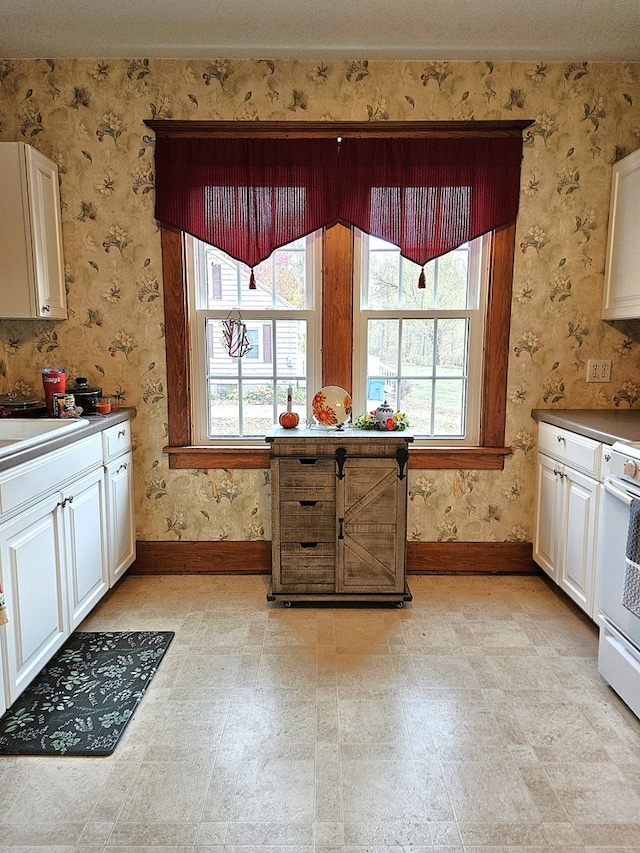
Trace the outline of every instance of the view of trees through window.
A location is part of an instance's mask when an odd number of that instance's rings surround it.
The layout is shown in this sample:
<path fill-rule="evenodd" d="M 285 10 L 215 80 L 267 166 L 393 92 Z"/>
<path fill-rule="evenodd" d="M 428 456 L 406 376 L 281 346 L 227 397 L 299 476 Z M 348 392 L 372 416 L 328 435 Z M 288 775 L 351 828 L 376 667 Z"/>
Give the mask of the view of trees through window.
<path fill-rule="evenodd" d="M 479 308 L 479 265 L 476 261 L 480 240 L 473 248 L 467 244 L 427 264 L 424 269 L 424 289 L 418 286 L 421 270 L 419 266 L 403 258 L 396 247 L 375 238 L 364 238 L 364 254 L 361 311 L 366 324 L 367 352 L 366 356 L 367 410 L 374 409 L 384 398 L 396 409 L 410 414 L 411 427 L 417 435 L 439 438 L 459 438 L 465 435 L 468 417 L 467 407 L 472 322 L 481 323 Z M 481 330 L 473 329 L 476 339 Z"/>

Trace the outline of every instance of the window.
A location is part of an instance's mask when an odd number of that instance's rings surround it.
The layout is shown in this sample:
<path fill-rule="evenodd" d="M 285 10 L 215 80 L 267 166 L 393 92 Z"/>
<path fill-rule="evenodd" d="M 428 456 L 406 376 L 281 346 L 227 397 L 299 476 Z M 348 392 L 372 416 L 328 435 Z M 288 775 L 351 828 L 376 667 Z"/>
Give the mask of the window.
<path fill-rule="evenodd" d="M 464 374 L 464 358 L 458 355 L 459 374 L 439 375 L 437 358 L 444 335 L 443 316 L 421 317 L 432 322 L 435 372 L 419 377 L 431 381 L 432 392 L 446 381 L 457 380 L 460 384 L 459 398 L 468 403 L 471 386 L 479 390 L 477 445 L 464 447 L 452 437 L 437 440 L 438 427 L 432 419 L 430 447 L 411 448 L 411 467 L 500 469 L 511 449 L 504 446 L 508 352 L 515 228 L 515 213 L 502 224 L 495 222 L 474 233 L 490 234 L 487 262 L 485 325 L 481 336 L 483 356 L 479 383 Z M 189 254 L 185 232 L 193 233 L 191 227 L 161 216 L 162 257 L 166 327 L 168 430 L 167 451 L 171 468 L 267 468 L 269 449 L 256 438 L 229 439 L 230 447 L 204 447 L 195 427 L 192 403 L 191 370 L 195 353 L 191 350 L 187 271 Z M 352 227 L 336 224 L 322 232 L 322 270 L 316 281 L 316 312 L 322 315 L 320 373 L 313 386 L 336 384 L 352 390 L 352 377 L 366 390 L 367 346 L 364 360 L 353 348 L 367 338 L 358 329 L 354 339 L 354 313 L 360 314 L 361 293 L 353 294 L 355 212 Z M 360 138 L 441 138 L 519 137 L 529 122 L 386 122 L 382 123 L 216 122 L 182 122 L 150 120 L 146 123 L 156 132 L 157 140 L 183 139 L 275 137 L 279 139 L 332 138 L 347 133 Z M 175 159 L 163 144 L 162 173 L 180 194 L 185 170 L 173 175 Z M 399 362 L 396 369 L 396 388 L 402 390 L 402 382 L 417 366 Z M 458 329 L 457 339 L 471 342 L 473 321 L 465 317 L 464 334 Z M 515 149 L 511 147 L 511 200 L 516 194 Z M 258 349 L 261 343 L 257 317 L 249 317 L 248 332 L 258 332 Z M 483 167 L 490 181 L 496 173 L 490 154 Z M 461 434 L 472 420 L 467 413 L 454 429 Z M 398 317 L 398 337 L 414 316 Z M 246 242 L 240 254 L 248 263 L 253 244 Z M 468 367 L 478 364 L 471 347 L 466 357 Z M 214 300 L 222 297 L 222 281 L 214 287 Z M 271 376 L 278 398 L 278 370 Z M 264 352 L 249 360 L 264 364 Z M 371 322 L 386 318 L 372 314 Z M 198 181 L 208 172 L 197 172 Z M 194 197 L 182 192 L 182 200 Z M 377 378 L 372 367 L 370 379 Z M 362 408 L 367 403 L 363 391 Z M 445 446 L 433 446 L 439 440 Z"/>
<path fill-rule="evenodd" d="M 486 277 L 482 258 L 489 240 L 477 239 L 432 262 L 425 267 L 426 288 L 417 288 L 421 268 L 401 257 L 398 247 L 356 231 L 354 282 L 354 341 L 353 384 L 354 414 L 374 409 L 384 400 L 410 416 L 412 431 L 419 442 L 474 445 L 478 440 Z M 194 432 L 197 444 L 255 443 L 273 426 L 286 402 L 288 387 L 292 388 L 293 407 L 304 423 L 309 407 L 310 392 L 321 386 L 319 317 L 314 289 L 322 242 L 318 235 L 296 241 L 278 250 L 254 270 L 256 290 L 248 290 L 250 270 L 218 249 L 192 238 L 188 242 L 190 257 L 190 324 L 193 350 L 192 375 Z M 224 345 L 223 324 L 231 315 L 243 321 L 250 349 L 240 358 L 230 356 Z"/>
<path fill-rule="evenodd" d="M 312 392 L 320 385 L 319 360 L 312 355 L 319 350 L 319 301 L 315 293 L 320 242 L 318 234 L 295 241 L 273 253 L 270 258 L 254 269 L 255 289 L 249 290 L 250 269 L 220 250 L 194 238 L 186 240 L 189 262 L 190 326 L 192 352 L 193 423 L 195 444 L 256 444 L 277 420 L 286 403 L 288 388 L 292 388 L 293 407 L 303 421 L 306 416 L 309 386 Z M 241 358 L 230 356 L 224 344 L 223 323 L 231 317 L 242 321 L 246 329 L 246 338 L 251 347 Z"/>
<path fill-rule="evenodd" d="M 401 256 L 398 248 L 382 240 L 359 233 L 355 255 L 361 263 L 359 290 L 356 294 L 355 313 L 357 326 L 354 360 L 354 401 L 356 411 L 372 411 L 385 399 L 394 409 L 409 413 L 412 432 L 420 443 L 473 445 L 478 443 L 482 376 L 483 340 L 487 285 L 489 238 L 480 238 L 426 264 L 424 290 L 418 287 L 421 268 Z"/>

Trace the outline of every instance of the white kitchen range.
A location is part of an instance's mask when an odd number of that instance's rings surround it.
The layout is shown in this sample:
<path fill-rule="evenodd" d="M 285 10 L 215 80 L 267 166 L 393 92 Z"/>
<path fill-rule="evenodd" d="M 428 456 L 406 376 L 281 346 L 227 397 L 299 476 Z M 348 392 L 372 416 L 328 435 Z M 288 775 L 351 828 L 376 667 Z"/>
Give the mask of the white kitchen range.
<path fill-rule="evenodd" d="M 599 562 L 599 614 L 600 636 L 598 666 L 601 675 L 640 718 L 640 566 L 637 562 L 640 558 L 640 442 L 616 441 L 603 457 L 603 495 L 601 520 L 602 544 Z"/>

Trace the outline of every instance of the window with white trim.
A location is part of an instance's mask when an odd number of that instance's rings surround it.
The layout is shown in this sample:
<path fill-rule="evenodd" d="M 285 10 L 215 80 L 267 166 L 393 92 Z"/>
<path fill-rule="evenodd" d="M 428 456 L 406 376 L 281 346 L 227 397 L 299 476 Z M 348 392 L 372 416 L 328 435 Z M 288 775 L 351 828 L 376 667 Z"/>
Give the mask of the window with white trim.
<path fill-rule="evenodd" d="M 401 256 L 398 247 L 356 231 L 354 253 L 353 416 L 374 409 L 385 400 L 396 410 L 406 412 L 417 444 L 473 446 L 478 443 L 483 362 L 483 345 L 490 237 L 479 238 L 425 265 L 426 288 L 417 288 L 421 268 Z M 192 362 L 193 418 L 197 445 L 254 444 L 265 436 L 286 406 L 288 387 L 292 389 L 293 407 L 304 424 L 312 395 L 322 384 L 320 370 L 320 303 L 321 233 L 296 241 L 280 249 L 254 270 L 256 290 L 249 289 L 250 269 L 219 250 L 193 238 L 188 239 Z M 230 356 L 224 346 L 222 323 L 231 316 L 243 321 L 251 348 L 240 358 Z"/>
<path fill-rule="evenodd" d="M 320 301 L 316 286 L 321 239 L 319 235 L 310 235 L 278 249 L 264 262 L 254 268 L 256 289 L 249 289 L 250 269 L 220 250 L 194 238 L 187 238 L 187 277 L 189 282 L 191 347 L 192 351 L 192 409 L 195 443 L 202 445 L 254 444 L 268 432 L 286 406 L 288 389 L 292 389 L 292 407 L 304 422 L 310 397 L 320 384 L 318 359 L 312 355 L 320 349 L 319 325 Z M 223 323 L 231 317 L 243 323 L 247 341 L 252 347 L 241 357 L 232 357 L 224 346 Z"/>
<path fill-rule="evenodd" d="M 428 263 L 424 269 L 426 288 L 418 288 L 421 267 L 401 257 L 398 247 L 360 232 L 356 236 L 355 257 L 361 267 L 356 272 L 354 356 L 354 411 L 372 411 L 385 400 L 396 411 L 406 412 L 417 441 L 431 445 L 476 445 L 479 437 L 484 334 L 490 237 L 479 238 Z"/>

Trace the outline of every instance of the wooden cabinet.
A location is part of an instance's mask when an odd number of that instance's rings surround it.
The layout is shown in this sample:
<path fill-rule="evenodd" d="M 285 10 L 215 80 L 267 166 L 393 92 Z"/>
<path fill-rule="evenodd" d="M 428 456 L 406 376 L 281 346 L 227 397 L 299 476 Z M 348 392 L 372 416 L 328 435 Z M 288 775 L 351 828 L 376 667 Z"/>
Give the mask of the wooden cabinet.
<path fill-rule="evenodd" d="M 134 510 L 133 465 L 130 422 L 125 421 L 103 431 L 103 447 L 105 466 L 106 504 L 108 543 L 109 586 L 113 586 L 135 560 L 136 555 Z"/>
<path fill-rule="evenodd" d="M 272 583 L 268 600 L 281 599 L 287 604 L 293 601 L 341 599 L 391 601 L 400 605 L 411 598 L 406 582 L 406 526 L 408 447 L 411 437 L 403 433 L 365 433 L 349 430 L 325 432 L 297 430 L 276 430 L 267 440 L 271 443 L 272 524 Z"/>
<path fill-rule="evenodd" d="M 638 216 L 640 205 L 640 148 L 613 165 L 605 273 L 605 281 L 602 317 L 607 320 L 640 318 L 640 224 Z"/>
<path fill-rule="evenodd" d="M 67 315 L 62 240 L 61 214 L 57 165 L 34 148 L 21 142 L 2 142 L 0 146 L 0 281 L 0 318 L 66 319 Z"/>
<path fill-rule="evenodd" d="M 598 536 L 598 516 L 601 496 L 600 471 L 602 443 L 541 422 L 539 429 L 539 449 L 537 461 L 537 481 L 533 557 L 537 564 L 590 616 L 594 617 Z"/>

